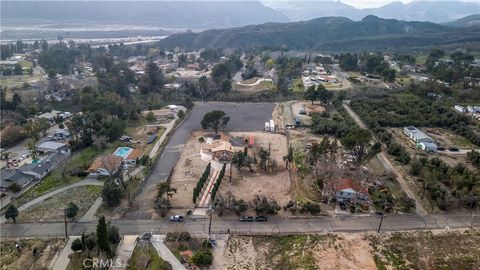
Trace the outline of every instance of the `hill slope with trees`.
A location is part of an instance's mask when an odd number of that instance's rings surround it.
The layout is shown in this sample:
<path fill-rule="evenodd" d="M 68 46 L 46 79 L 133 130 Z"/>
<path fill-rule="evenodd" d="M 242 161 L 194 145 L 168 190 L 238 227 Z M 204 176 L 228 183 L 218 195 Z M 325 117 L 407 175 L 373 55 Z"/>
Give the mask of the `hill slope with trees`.
<path fill-rule="evenodd" d="M 209 30 L 198 33 L 184 33 L 172 35 L 159 42 L 161 47 L 169 48 L 180 47 L 190 49 L 209 48 L 242 48 L 263 47 L 297 49 L 318 49 L 335 51 L 346 50 L 372 50 L 377 49 L 386 50 L 390 49 L 395 50 L 457 44 L 480 43 L 480 27 L 455 28 L 427 22 L 403 21 L 391 19 L 384 19 L 374 16 L 368 16 L 360 21 L 355 21 L 342 17 L 325 17 L 303 22 L 281 23 L 270 23 L 225 29 Z"/>

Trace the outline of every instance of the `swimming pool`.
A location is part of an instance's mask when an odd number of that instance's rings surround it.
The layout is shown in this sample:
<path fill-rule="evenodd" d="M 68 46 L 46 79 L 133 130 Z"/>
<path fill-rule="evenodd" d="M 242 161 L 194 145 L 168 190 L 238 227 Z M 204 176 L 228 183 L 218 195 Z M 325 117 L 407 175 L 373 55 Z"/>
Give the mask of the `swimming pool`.
<path fill-rule="evenodd" d="M 134 149 L 127 147 L 121 147 L 117 148 L 113 154 L 116 156 L 123 158 L 124 158 Z"/>

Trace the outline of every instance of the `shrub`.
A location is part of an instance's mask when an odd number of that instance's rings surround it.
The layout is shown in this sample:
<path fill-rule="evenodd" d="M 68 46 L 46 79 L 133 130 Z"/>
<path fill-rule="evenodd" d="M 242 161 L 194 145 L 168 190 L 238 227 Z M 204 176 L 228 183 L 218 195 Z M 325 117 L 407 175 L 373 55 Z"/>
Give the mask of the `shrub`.
<path fill-rule="evenodd" d="M 71 248 L 74 252 L 79 251 L 83 249 L 83 245 L 81 239 L 76 239 L 72 242 L 71 247 Z"/>
<path fill-rule="evenodd" d="M 8 190 L 14 193 L 19 193 L 17 192 L 21 191 L 22 187 L 17 183 L 13 183 L 8 186 Z"/>
<path fill-rule="evenodd" d="M 117 244 L 119 243 L 121 239 L 118 228 L 116 226 L 110 225 L 108 232 L 109 234 L 108 238 L 109 242 L 113 244 Z"/>
<path fill-rule="evenodd" d="M 211 250 L 203 248 L 194 253 L 194 254 L 191 258 L 191 262 L 195 264 L 195 265 L 202 266 L 211 265 L 213 260 L 213 254 Z"/>
<path fill-rule="evenodd" d="M 319 204 L 307 202 L 301 206 L 300 213 L 304 213 L 307 212 L 311 214 L 312 215 L 316 215 L 320 213 L 321 211 L 320 205 Z"/>

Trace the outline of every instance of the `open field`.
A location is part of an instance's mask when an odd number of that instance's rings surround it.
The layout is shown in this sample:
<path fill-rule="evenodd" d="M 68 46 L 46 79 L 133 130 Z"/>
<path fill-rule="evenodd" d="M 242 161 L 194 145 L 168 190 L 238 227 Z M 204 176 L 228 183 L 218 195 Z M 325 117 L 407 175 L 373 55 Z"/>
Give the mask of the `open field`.
<path fill-rule="evenodd" d="M 20 222 L 35 222 L 58 221 L 64 221 L 64 210 L 68 205 L 69 203 L 73 203 L 78 206 L 79 210 L 77 216 L 77 220 L 81 218 L 88 210 L 94 202 L 99 196 L 102 189 L 102 186 L 82 186 L 67 190 L 32 206 L 25 210 L 20 212 L 17 221 Z"/>
<path fill-rule="evenodd" d="M 453 232 L 421 232 L 397 233 L 381 235 L 375 234 L 339 234 L 313 235 L 283 236 L 233 236 L 227 240 L 221 258 L 215 258 L 214 265 L 220 269 L 361 269 L 477 269 L 480 265 L 480 231 Z"/>
<path fill-rule="evenodd" d="M 48 269 L 49 264 L 55 254 L 62 249 L 65 243 L 63 239 L 44 239 L 32 238 L 30 239 L 22 239 L 18 241 L 4 241 L 0 242 L 0 269 L 4 270 L 17 269 Z M 16 249 L 16 244 L 19 244 L 19 250 Z"/>
<path fill-rule="evenodd" d="M 241 138 L 248 136 L 253 135 L 255 139 L 255 147 L 248 150 L 251 156 L 261 147 L 266 150 L 270 147 L 272 159 L 276 162 L 277 165 L 274 171 L 265 172 L 255 167 L 255 172 L 249 172 L 247 168 L 242 168 L 240 172 L 235 168 L 232 169 L 232 182 L 227 181 L 223 181 L 219 189 L 220 195 L 230 191 L 237 199 L 252 200 L 255 194 L 263 194 L 269 197 L 273 197 L 280 203 L 285 203 L 289 200 L 290 184 L 289 177 L 282 158 L 287 153 L 287 144 L 286 137 L 282 135 L 259 132 L 232 132 L 227 135 Z M 192 193 L 195 186 L 208 163 L 201 158 L 200 151 L 202 145 L 199 141 L 199 137 L 205 137 L 212 134 L 211 133 L 199 131 L 193 131 L 192 135 L 183 148 L 182 154 L 173 171 L 171 186 L 177 188 L 177 192 L 171 200 L 172 205 L 177 208 L 193 208 L 192 197 Z M 226 171 L 225 180 L 229 179 L 229 171 Z"/>
<path fill-rule="evenodd" d="M 254 168 L 255 172 L 249 172 L 247 168 L 242 168 L 239 172 L 236 168 L 232 168 L 232 181 L 223 181 L 219 190 L 221 195 L 230 192 L 237 199 L 242 199 L 246 201 L 251 201 L 257 193 L 264 195 L 268 198 L 274 198 L 281 205 L 286 204 L 290 198 L 291 186 L 289 174 L 285 169 L 285 165 L 283 158 L 287 153 L 288 147 L 286 137 L 282 135 L 259 132 L 233 132 L 229 134 L 235 137 L 241 137 L 253 135 L 255 139 L 255 147 L 249 150 L 249 155 L 258 155 L 257 151 L 261 148 L 266 150 L 270 148 L 271 153 L 271 157 L 277 165 L 274 171 L 265 172 L 259 168 Z"/>

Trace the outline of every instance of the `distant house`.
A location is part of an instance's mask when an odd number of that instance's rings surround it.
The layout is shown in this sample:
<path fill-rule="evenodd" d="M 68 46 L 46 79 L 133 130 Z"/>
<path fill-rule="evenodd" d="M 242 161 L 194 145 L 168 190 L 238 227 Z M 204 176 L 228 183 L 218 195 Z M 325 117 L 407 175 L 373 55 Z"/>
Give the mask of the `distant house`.
<path fill-rule="evenodd" d="M 460 105 L 456 105 L 455 104 L 454 109 L 461 113 L 465 113 L 466 112 L 466 108 Z"/>
<path fill-rule="evenodd" d="M 6 169 L 2 169 L 0 173 L 0 189 L 4 190 L 8 189 L 8 187 L 14 183 L 18 184 L 19 186 L 23 188 L 29 184 L 29 183 L 35 179 L 35 177 L 31 175 L 23 173 L 22 171 L 18 169 L 10 170 Z"/>
<path fill-rule="evenodd" d="M 211 150 L 212 154 L 214 160 L 221 161 L 231 161 L 233 157 L 234 149 L 232 145 L 228 142 L 224 141 L 219 141 L 221 142 L 216 143 Z"/>
<path fill-rule="evenodd" d="M 338 202 L 351 201 L 355 200 L 366 201 L 368 200 L 368 189 L 362 187 L 360 183 L 354 182 L 352 179 L 344 178 L 336 181 L 335 185 L 335 196 Z"/>
<path fill-rule="evenodd" d="M 436 152 L 438 147 L 436 143 L 425 142 L 421 142 L 420 144 L 419 142 L 419 148 L 427 152 Z"/>
<path fill-rule="evenodd" d="M 60 111 L 52 110 L 51 112 L 47 112 L 42 114 L 38 116 L 37 117 L 37 118 L 41 119 L 43 119 L 41 118 L 46 119 L 50 121 L 54 121 L 57 116 L 62 112 Z"/>
<path fill-rule="evenodd" d="M 433 139 L 426 134 L 420 130 L 412 126 L 407 126 L 409 127 L 404 127 L 403 131 L 416 145 L 418 147 L 425 151 L 430 152 L 435 152 L 437 149 L 437 145 Z"/>
<path fill-rule="evenodd" d="M 65 159 L 66 156 L 64 154 L 56 153 L 52 153 L 50 154 L 40 161 L 36 163 L 26 164 L 22 165 L 18 170 L 19 170 L 25 174 L 27 174 L 33 176 L 38 180 L 42 179 L 48 175 L 61 161 Z"/>
<path fill-rule="evenodd" d="M 54 131 L 53 137 L 56 139 L 65 140 L 69 138 L 70 136 L 70 132 L 68 130 L 64 129 L 58 129 Z"/>
<path fill-rule="evenodd" d="M 91 165 L 87 170 L 86 172 L 93 176 L 109 176 L 113 175 L 118 172 L 118 171 L 121 167 L 122 163 L 122 158 L 114 155 L 107 155 L 109 156 L 105 156 L 97 157 Z"/>
<path fill-rule="evenodd" d="M 50 141 L 46 141 L 37 146 L 37 150 L 40 152 L 45 153 L 60 153 L 69 155 L 70 154 L 70 150 L 67 144 L 59 142 Z"/>
<path fill-rule="evenodd" d="M 125 159 L 125 162 L 129 164 L 136 164 L 137 160 L 139 160 L 143 157 L 144 153 L 141 150 L 137 149 L 133 149 L 128 155 Z"/>

